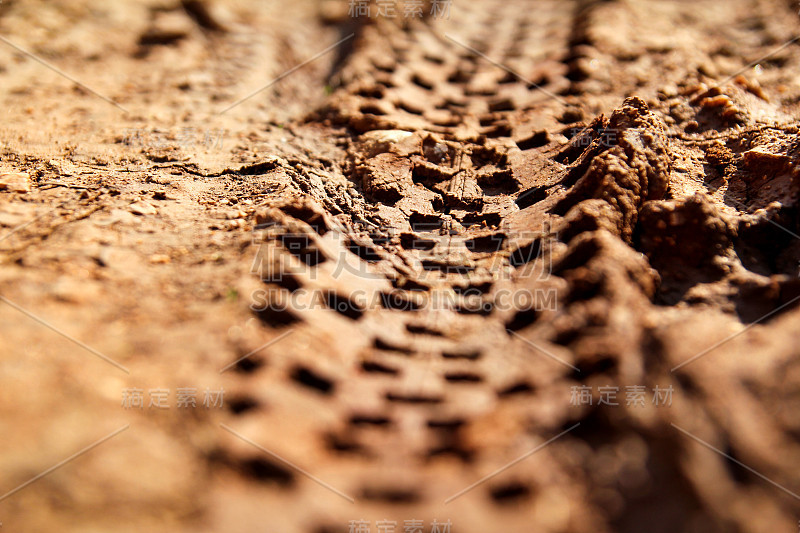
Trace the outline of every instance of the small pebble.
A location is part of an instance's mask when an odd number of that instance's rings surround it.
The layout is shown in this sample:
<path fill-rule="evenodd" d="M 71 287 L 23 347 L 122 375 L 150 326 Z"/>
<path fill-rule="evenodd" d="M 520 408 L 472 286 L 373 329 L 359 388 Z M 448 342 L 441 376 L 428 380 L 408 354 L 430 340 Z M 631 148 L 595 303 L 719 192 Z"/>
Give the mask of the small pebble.
<path fill-rule="evenodd" d="M 155 215 L 157 212 L 156 208 L 150 204 L 146 202 L 137 202 L 129 206 L 129 211 L 134 214 L 140 216 Z"/>

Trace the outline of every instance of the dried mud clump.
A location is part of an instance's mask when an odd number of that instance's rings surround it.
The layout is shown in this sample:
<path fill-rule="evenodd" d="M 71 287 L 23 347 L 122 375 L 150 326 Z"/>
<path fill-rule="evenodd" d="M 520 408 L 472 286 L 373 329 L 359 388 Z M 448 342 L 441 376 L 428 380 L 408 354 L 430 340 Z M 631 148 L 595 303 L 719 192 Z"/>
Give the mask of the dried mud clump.
<path fill-rule="evenodd" d="M 670 158 L 667 148 L 668 144 L 661 119 L 651 112 L 645 102 L 638 97 L 627 98 L 622 107 L 614 111 L 608 120 L 601 116 L 582 135 L 589 135 L 593 138 L 591 144 L 570 169 L 567 175 L 567 181 L 584 167 L 588 166 L 566 195 L 556 206 L 555 212 L 567 214 L 569 219 L 582 218 L 577 214 L 568 215 L 569 210 L 591 199 L 599 199 L 607 203 L 618 215 L 606 219 L 615 221 L 614 233 L 631 243 L 640 211 L 645 202 L 664 198 L 669 187 Z"/>
<path fill-rule="evenodd" d="M 709 281 L 721 278 L 730 268 L 723 259 L 730 254 L 735 229 L 722 217 L 708 198 L 700 194 L 684 200 L 651 202 L 646 204 L 640 213 L 639 248 L 647 257 L 651 265 L 660 272 L 665 282 L 661 293 L 667 292 L 675 286 L 690 285 L 700 280 Z"/>
<path fill-rule="evenodd" d="M 653 202 L 645 205 L 640 213 L 640 250 L 646 254 L 650 262 L 661 271 L 675 277 L 687 277 L 690 269 L 720 270 L 721 266 L 715 263 L 716 259 L 724 255 L 730 248 L 734 231 L 705 196 L 699 194 L 686 200 Z"/>

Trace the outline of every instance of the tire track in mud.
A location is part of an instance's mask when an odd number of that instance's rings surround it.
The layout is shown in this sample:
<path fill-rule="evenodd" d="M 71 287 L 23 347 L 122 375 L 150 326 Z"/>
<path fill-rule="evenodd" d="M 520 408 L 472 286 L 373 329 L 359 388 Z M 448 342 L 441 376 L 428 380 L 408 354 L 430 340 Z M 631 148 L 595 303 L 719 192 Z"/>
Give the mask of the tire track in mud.
<path fill-rule="evenodd" d="M 320 291 L 320 308 L 287 310 L 290 324 L 321 338 L 348 338 L 347 349 L 328 349 L 331 360 L 304 355 L 286 359 L 287 378 L 318 395 L 332 421 L 299 437 L 318 442 L 317 457 L 358 500 L 360 516 L 435 517 L 441 501 L 489 471 L 514 450 L 580 422 L 580 428 L 543 453 L 548 458 L 521 464 L 505 478 L 491 481 L 448 510 L 461 518 L 460 531 L 484 531 L 501 522 L 509 531 L 540 530 L 636 530 L 642 509 L 673 508 L 664 528 L 685 530 L 705 504 L 749 530 L 750 524 L 706 499 L 704 480 L 696 480 L 674 452 L 686 444 L 668 426 L 699 406 L 686 382 L 655 361 L 674 358 L 671 338 L 652 329 L 661 312 L 652 303 L 675 305 L 674 291 L 688 291 L 667 255 L 695 266 L 687 286 L 705 288 L 712 263 L 730 255 L 739 242 L 728 229 L 736 225 L 701 195 L 713 190 L 697 186 L 694 199 L 673 162 L 697 151 L 678 139 L 701 115 L 709 132 L 738 136 L 748 117 L 721 114 L 713 98 L 720 93 L 746 107 L 754 103 L 745 82 L 705 95 L 688 78 L 688 71 L 667 73 L 680 87 L 673 95 L 643 89 L 652 99 L 629 98 L 609 116 L 587 117 L 582 98 L 610 80 L 591 66 L 603 47 L 608 14 L 633 16 L 623 2 L 549 3 L 538 12 L 520 16 L 525 3 L 473 4 L 451 20 L 399 25 L 385 19 L 365 25 L 337 76 L 340 85 L 330 103 L 306 120 L 344 129 L 346 158 L 337 164 L 343 195 L 352 195 L 357 212 L 327 212 L 307 190 L 302 201 L 285 198 L 260 214 L 265 249 L 300 267 L 287 278 L 286 261 L 261 262 L 261 277 L 279 293 Z M 684 394 L 675 410 L 646 421 L 629 406 L 613 413 L 597 407 L 575 410 L 568 400 L 573 386 L 604 383 L 674 387 Z M 623 454 L 620 466 L 662 488 L 640 494 L 595 476 L 591 453 L 576 471 L 565 458 L 585 444 L 595 451 L 629 449 L 634 444 L 647 453 Z M 501 308 L 499 295 L 550 290 L 556 307 Z M 546 491 L 556 491 L 564 520 L 552 522 L 536 505 Z M 326 266 L 346 256 L 356 271 L 334 277 Z M 785 276 L 785 296 L 762 307 L 789 302 L 795 285 Z M 481 53 L 524 75 L 525 81 L 480 57 Z M 689 234 L 709 240 L 683 249 Z M 267 325 L 284 319 L 271 312 L 262 316 Z M 531 81 L 568 101 L 536 91 Z M 248 412 L 269 426 L 270 414 Z M 462 46 L 442 35 L 467 36 Z M 664 252 L 664 241 L 675 238 L 674 250 Z M 736 140 L 740 153 L 753 145 Z M 346 522 L 354 518 L 329 509 Z"/>

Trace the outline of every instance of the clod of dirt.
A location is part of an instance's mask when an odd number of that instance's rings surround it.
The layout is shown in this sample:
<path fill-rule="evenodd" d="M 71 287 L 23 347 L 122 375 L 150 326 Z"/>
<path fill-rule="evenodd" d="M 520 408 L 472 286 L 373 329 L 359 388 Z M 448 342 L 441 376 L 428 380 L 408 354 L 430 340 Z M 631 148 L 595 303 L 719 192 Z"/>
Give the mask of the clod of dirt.
<path fill-rule="evenodd" d="M 408 156 L 419 151 L 419 141 L 418 136 L 411 132 L 400 130 L 374 130 L 361 135 L 359 139 L 360 145 L 360 150 L 368 157 L 374 157 L 379 154 L 390 152 L 400 156 Z"/>
<path fill-rule="evenodd" d="M 719 212 L 706 196 L 699 194 L 685 200 L 650 202 L 646 204 L 640 214 L 639 249 L 643 251 L 653 267 L 657 269 L 662 277 L 661 294 L 668 302 L 674 303 L 691 287 L 697 284 L 721 279 L 731 269 L 729 257 L 732 252 L 732 242 L 736 235 L 735 228 Z"/>
<path fill-rule="evenodd" d="M 31 191 L 31 181 L 28 173 L 6 173 L 4 174 L 0 174 L 0 190 L 11 192 L 25 193 Z"/>
<path fill-rule="evenodd" d="M 134 214 L 141 216 L 154 215 L 157 213 L 157 209 L 149 203 L 143 201 L 129 205 L 129 211 Z"/>
<path fill-rule="evenodd" d="M 405 196 L 405 191 L 413 186 L 412 173 L 412 164 L 409 160 L 390 153 L 381 153 L 356 167 L 355 176 L 361 178 L 363 190 L 368 197 L 384 204 L 393 205 Z"/>

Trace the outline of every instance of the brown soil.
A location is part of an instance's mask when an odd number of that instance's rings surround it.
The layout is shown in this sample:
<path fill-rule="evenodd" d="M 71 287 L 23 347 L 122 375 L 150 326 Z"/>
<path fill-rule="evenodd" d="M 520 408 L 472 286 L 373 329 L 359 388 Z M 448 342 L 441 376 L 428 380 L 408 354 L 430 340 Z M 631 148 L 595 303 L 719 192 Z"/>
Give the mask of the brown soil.
<path fill-rule="evenodd" d="M 800 224 L 798 7 L 793 0 L 599 1 L 454 0 L 448 17 L 403 18 L 349 17 L 347 1 L 4 1 L 0 5 L 0 99 L 5 113 L 0 136 L 0 517 L 6 531 L 196 531 L 330 533 L 391 521 L 402 532 L 418 519 L 426 533 L 450 520 L 453 532 L 794 532 L 800 519 Z M 201 406 L 205 390 L 225 389 L 224 408 Z M 177 407 L 180 388 L 197 388 L 197 407 Z M 153 389 L 169 390 L 168 408 L 149 407 Z M 122 406 L 135 387 L 145 394 L 142 409 Z M 672 388 L 670 405 L 653 403 L 654 390 Z M 617 406 L 600 403 L 604 387 L 617 388 Z M 645 391 L 644 405 L 627 402 L 633 386 Z M 591 404 L 573 401 L 581 386 L 593 396 Z"/>

